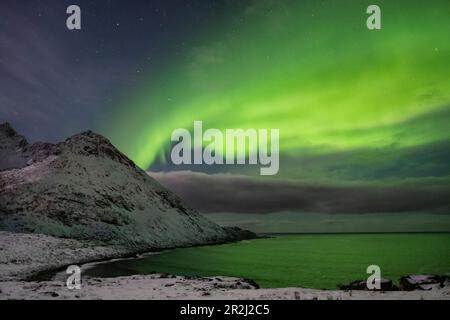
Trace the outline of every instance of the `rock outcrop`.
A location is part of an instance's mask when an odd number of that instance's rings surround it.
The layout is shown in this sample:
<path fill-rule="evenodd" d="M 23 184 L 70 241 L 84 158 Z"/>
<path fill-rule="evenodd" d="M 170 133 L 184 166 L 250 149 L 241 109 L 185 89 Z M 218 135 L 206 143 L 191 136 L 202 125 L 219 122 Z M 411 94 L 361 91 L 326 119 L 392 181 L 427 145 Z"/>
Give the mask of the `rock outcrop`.
<path fill-rule="evenodd" d="M 153 179 L 113 146 L 106 138 L 90 131 L 75 135 L 58 144 L 42 143 L 28 144 L 24 137 L 17 134 L 9 124 L 2 124 L 0 128 L 0 223 L 0 229 L 15 232 L 31 232 L 70 238 L 96 240 L 103 242 L 153 249 L 230 241 L 251 235 L 234 230 L 231 232 L 208 220 L 197 212 L 185 206 L 180 199 Z"/>
<path fill-rule="evenodd" d="M 392 280 L 386 279 L 381 279 L 380 283 L 381 287 L 380 291 L 404 291 L 427 290 L 439 289 L 446 288 L 450 288 L 450 279 L 448 276 L 432 275 L 409 275 L 407 276 L 402 276 L 399 280 L 399 287 L 393 284 Z M 369 290 L 367 287 L 366 281 L 361 280 L 357 280 L 345 285 L 339 284 L 337 289 L 344 290 Z"/>
<path fill-rule="evenodd" d="M 399 285 L 400 290 L 404 291 L 421 290 L 425 290 L 440 289 L 447 286 L 450 286 L 450 278 L 445 276 L 433 275 L 409 275 L 400 278 Z"/>
<path fill-rule="evenodd" d="M 339 290 L 347 290 L 345 291 L 354 290 L 370 290 L 367 286 L 367 281 L 361 280 L 355 280 L 348 284 L 339 284 L 338 287 Z M 393 284 L 392 280 L 388 279 L 382 279 L 384 278 L 380 279 L 380 289 L 374 289 L 372 290 L 389 291 L 395 291 L 399 289 L 394 285 Z"/>

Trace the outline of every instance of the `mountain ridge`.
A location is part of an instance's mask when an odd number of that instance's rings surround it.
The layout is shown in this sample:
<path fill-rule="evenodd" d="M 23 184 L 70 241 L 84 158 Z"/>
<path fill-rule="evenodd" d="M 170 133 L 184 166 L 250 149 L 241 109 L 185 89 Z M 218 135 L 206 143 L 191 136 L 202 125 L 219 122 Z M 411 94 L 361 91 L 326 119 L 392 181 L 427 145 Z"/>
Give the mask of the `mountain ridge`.
<path fill-rule="evenodd" d="M 0 151 L 2 158 L 8 160 L 1 163 L 0 170 L 0 229 L 15 232 L 29 232 L 85 240 L 97 240 L 103 242 L 155 249 L 232 241 L 252 237 L 254 234 L 220 227 L 186 205 L 174 194 L 162 186 L 112 145 L 108 139 L 91 131 L 86 131 L 72 136 L 56 144 L 38 142 L 30 144 L 8 124 L 2 124 L 0 128 Z"/>

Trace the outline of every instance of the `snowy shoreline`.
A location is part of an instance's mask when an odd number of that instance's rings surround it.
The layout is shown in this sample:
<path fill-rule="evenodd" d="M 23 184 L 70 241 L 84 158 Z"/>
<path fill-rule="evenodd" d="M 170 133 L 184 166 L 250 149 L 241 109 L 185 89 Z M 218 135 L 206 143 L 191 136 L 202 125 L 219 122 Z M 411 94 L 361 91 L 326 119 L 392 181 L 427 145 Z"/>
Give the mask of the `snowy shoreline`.
<path fill-rule="evenodd" d="M 427 291 L 393 291 L 385 292 L 326 290 L 295 288 L 258 289 L 256 284 L 249 280 L 230 277 L 188 277 L 156 274 L 148 275 L 140 275 L 112 278 L 90 278 L 82 279 L 82 288 L 78 290 L 69 290 L 66 286 L 65 277 L 56 277 L 52 280 L 46 281 L 25 281 L 43 272 L 51 272 L 72 264 L 81 265 L 94 262 L 98 263 L 107 260 L 130 257 L 138 253 L 128 248 L 120 246 L 103 246 L 71 239 L 61 239 L 45 235 L 13 233 L 0 231 L 0 299 L 187 299 L 282 299 L 307 300 L 396 299 L 450 299 L 450 288 L 446 288 Z"/>

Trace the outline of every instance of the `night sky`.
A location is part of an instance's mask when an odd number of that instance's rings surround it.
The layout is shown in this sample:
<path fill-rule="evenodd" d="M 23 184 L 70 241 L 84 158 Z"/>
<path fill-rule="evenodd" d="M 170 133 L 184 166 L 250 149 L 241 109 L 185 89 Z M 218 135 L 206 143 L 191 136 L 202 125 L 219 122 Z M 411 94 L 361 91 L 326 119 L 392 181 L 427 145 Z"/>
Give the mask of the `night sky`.
<path fill-rule="evenodd" d="M 19 131 L 32 141 L 41 140 L 57 141 L 77 132 L 88 129 L 99 129 L 105 119 L 111 115 L 115 108 L 129 108 L 130 106 L 116 106 L 119 99 L 127 99 L 140 84 L 155 79 L 171 66 L 172 61 L 186 54 L 197 42 L 199 32 L 219 21 L 217 10 L 228 9 L 226 5 L 203 1 L 63 1 L 57 0 L 25 1 L 1 1 L 0 6 L 0 53 L 1 109 L 0 118 L 8 120 Z M 69 31 L 66 27 L 66 7 L 72 4 L 80 5 L 82 13 L 82 31 Z"/>
<path fill-rule="evenodd" d="M 0 4 L 0 122 L 8 121 L 31 141 L 58 141 L 78 132 L 90 129 L 101 133 L 145 170 L 166 172 L 152 174 L 192 204 L 203 211 L 260 212 L 291 210 L 356 213 L 420 211 L 450 213 L 450 40 L 450 1 L 375 1 L 382 9 L 382 30 L 369 31 L 366 26 L 366 8 L 374 1 L 236 1 L 119 1 L 3 0 Z M 280 174 L 269 178 L 258 177 L 259 166 L 175 166 L 170 163 L 170 133 L 177 128 L 192 128 L 193 120 L 201 120 L 207 128 L 280 128 Z M 66 27 L 66 7 L 72 4 L 80 5 L 82 12 L 82 31 L 69 31 Z"/>

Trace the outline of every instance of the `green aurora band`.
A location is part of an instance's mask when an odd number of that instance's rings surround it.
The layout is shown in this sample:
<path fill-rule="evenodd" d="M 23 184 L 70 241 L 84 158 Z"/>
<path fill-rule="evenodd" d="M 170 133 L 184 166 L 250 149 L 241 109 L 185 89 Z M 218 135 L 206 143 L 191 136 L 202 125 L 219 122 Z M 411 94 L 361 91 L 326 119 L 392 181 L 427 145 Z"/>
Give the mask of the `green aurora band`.
<path fill-rule="evenodd" d="M 149 71 L 149 81 L 117 105 L 101 126 L 101 130 L 126 154 L 145 170 L 156 161 L 163 161 L 170 147 L 170 135 L 175 128 L 192 128 L 193 120 L 202 120 L 205 128 L 280 128 L 281 176 L 317 180 L 327 177 L 334 180 L 375 180 L 389 176 L 385 169 L 393 162 L 400 165 L 409 159 L 414 163 L 396 174 L 396 178 L 434 177 L 448 182 L 450 155 L 442 150 L 449 147 L 450 135 L 450 1 L 377 1 L 382 13 L 382 30 L 368 30 L 366 26 L 366 9 L 373 1 L 256 1 L 236 2 L 235 12 L 205 26 L 205 32 L 191 41 L 188 35 L 184 41 L 193 44 L 180 56 L 169 57 L 171 66 Z M 342 164 L 347 169 L 331 174 L 328 169 L 333 163 Z M 372 168 L 385 168 L 375 174 Z"/>

